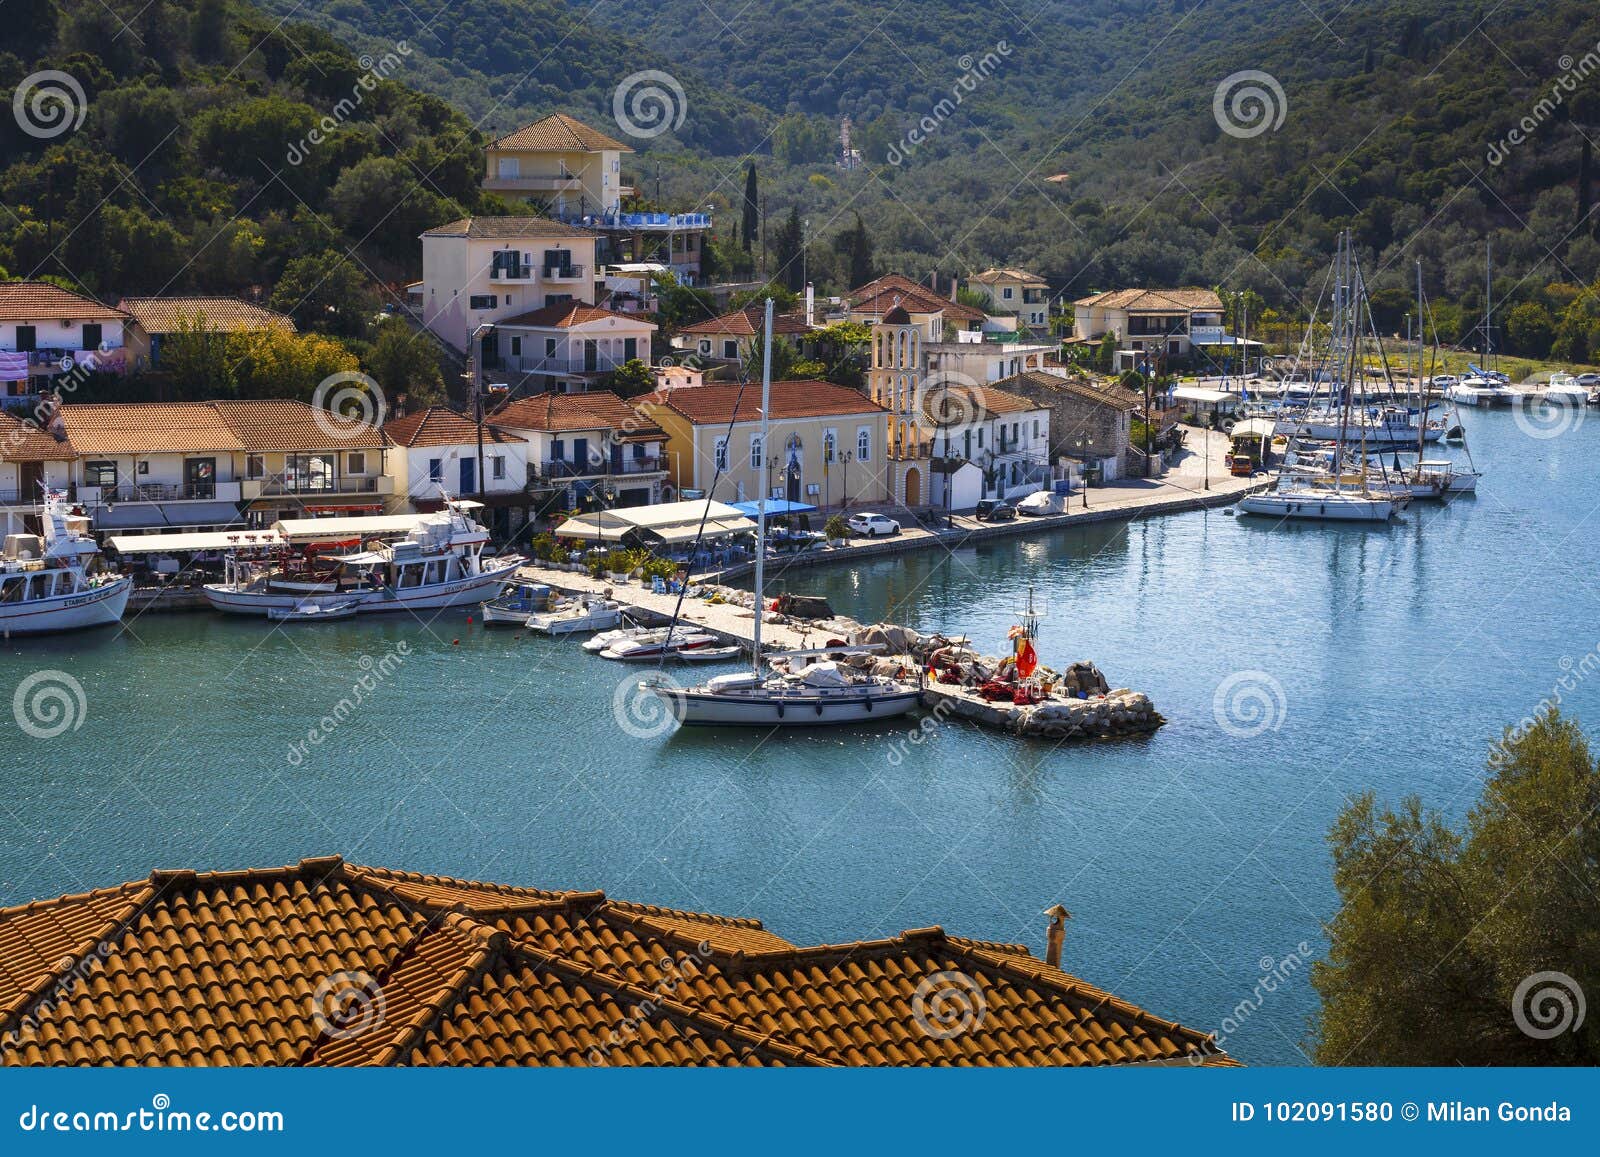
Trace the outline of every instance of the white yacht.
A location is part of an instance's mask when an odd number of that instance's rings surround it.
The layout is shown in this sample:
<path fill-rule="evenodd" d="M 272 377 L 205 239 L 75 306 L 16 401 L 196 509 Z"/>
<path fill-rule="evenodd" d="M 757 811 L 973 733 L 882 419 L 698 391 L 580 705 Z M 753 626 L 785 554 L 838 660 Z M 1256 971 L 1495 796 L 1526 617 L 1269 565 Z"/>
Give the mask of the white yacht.
<path fill-rule="evenodd" d="M 1341 416 L 1337 408 L 1303 413 L 1279 415 L 1275 432 L 1288 436 L 1328 441 L 1339 440 L 1342 428 L 1346 443 L 1356 444 L 1364 440 L 1370 449 L 1415 445 L 1419 441 L 1436 442 L 1443 437 L 1446 426 L 1444 421 L 1417 414 L 1403 406 L 1384 406 L 1364 413 L 1354 412 L 1341 426 Z"/>
<path fill-rule="evenodd" d="M 1580 407 L 1587 405 L 1589 398 L 1589 391 L 1579 384 L 1575 376 L 1569 373 L 1558 372 L 1551 375 L 1547 387 L 1537 396 L 1553 404 Z"/>
<path fill-rule="evenodd" d="M 49 633 L 113 624 L 121 619 L 131 592 L 132 579 L 107 570 L 91 531 L 89 518 L 68 504 L 63 493 L 46 490 L 40 512 L 42 534 L 12 534 L 5 537 L 0 563 L 0 636 Z"/>
<path fill-rule="evenodd" d="M 224 582 L 204 586 L 204 594 L 213 607 L 224 612 L 265 616 L 269 610 L 293 609 L 312 597 L 351 599 L 358 614 L 431 610 L 477 604 L 489 599 L 525 560 L 519 557 L 485 559 L 482 555 L 489 533 L 467 513 L 482 504 L 447 498 L 441 512 L 418 515 L 284 520 L 275 525 L 281 545 L 240 547 L 227 553 Z"/>
<path fill-rule="evenodd" d="M 1244 496 L 1237 505 L 1241 512 L 1284 519 L 1359 522 L 1388 521 L 1396 514 L 1397 504 L 1394 498 L 1370 491 L 1329 489 L 1290 482 L 1289 476 L 1281 477 L 1273 490 Z"/>
<path fill-rule="evenodd" d="M 797 670 L 791 665 L 783 673 L 765 670 L 762 637 L 766 542 L 766 496 L 759 499 L 754 588 L 753 666 L 751 671 L 718 676 L 690 688 L 680 688 L 659 679 L 646 681 L 641 685 L 658 696 L 682 725 L 783 727 L 851 724 L 891 718 L 910 712 L 918 703 L 922 692 L 918 684 L 861 672 L 825 660 Z M 773 302 L 769 297 L 765 304 L 765 323 L 768 340 L 764 343 L 761 404 L 763 445 L 770 445 L 770 403 Z M 788 652 L 791 658 L 802 657 L 802 652 Z"/>

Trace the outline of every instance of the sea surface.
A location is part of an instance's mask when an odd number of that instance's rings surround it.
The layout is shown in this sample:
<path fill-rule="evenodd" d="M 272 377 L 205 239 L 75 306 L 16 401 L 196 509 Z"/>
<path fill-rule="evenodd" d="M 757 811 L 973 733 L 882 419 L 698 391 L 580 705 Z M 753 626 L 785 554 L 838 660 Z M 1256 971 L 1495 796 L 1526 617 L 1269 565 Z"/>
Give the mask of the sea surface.
<path fill-rule="evenodd" d="M 282 627 L 208 614 L 146 615 L 117 630 L 0 645 L 0 905 L 108 885 L 162 868 L 273 865 L 336 852 L 355 862 L 552 888 L 602 889 L 620 898 L 759 918 L 796 943 L 840 942 L 939 924 L 953 933 L 1044 948 L 1045 908 L 1062 902 L 1072 913 L 1062 965 L 1090 982 L 1186 1024 L 1224 1034 L 1227 1049 L 1250 1064 L 1301 1064 L 1315 995 L 1306 978 L 1336 904 L 1324 836 L 1342 805 L 1369 788 L 1389 802 L 1414 792 L 1458 820 L 1478 797 L 1488 744 L 1567 681 L 1562 708 L 1600 722 L 1600 682 L 1573 676 L 1600 640 L 1600 411 L 1546 432 L 1505 412 L 1465 415 L 1474 457 L 1487 474 L 1476 497 L 1412 510 L 1390 528 L 1282 527 L 1213 510 L 808 572 L 793 582 L 862 621 L 891 616 L 918 629 L 966 633 L 993 654 L 1032 589 L 1044 612 L 1040 656 L 1053 665 L 1092 659 L 1113 684 L 1147 691 L 1169 722 L 1152 737 L 1079 746 L 1026 741 L 950 722 L 910 736 L 908 723 L 840 733 L 668 733 L 631 695 L 639 673 L 562 643 L 471 623 L 460 610 L 428 623 L 407 617 Z"/>

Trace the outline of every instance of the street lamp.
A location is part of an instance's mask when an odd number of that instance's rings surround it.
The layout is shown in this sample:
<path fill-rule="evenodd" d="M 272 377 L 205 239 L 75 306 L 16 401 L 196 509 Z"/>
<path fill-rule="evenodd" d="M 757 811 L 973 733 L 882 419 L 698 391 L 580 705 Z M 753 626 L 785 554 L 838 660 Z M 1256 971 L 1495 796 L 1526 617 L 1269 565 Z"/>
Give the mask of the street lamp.
<path fill-rule="evenodd" d="M 846 450 L 839 456 L 843 465 L 842 496 L 840 509 L 842 510 L 848 507 L 848 466 L 854 458 L 853 452 Z"/>

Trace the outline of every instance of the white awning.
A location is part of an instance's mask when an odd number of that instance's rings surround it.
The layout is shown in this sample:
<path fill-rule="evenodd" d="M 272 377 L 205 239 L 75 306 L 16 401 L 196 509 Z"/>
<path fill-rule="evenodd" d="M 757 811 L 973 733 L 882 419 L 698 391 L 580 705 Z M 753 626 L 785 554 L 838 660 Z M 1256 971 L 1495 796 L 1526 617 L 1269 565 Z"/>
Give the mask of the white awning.
<path fill-rule="evenodd" d="M 1238 395 L 1225 391 L 1195 386 L 1177 386 L 1172 392 L 1175 399 L 1213 404 L 1231 400 L 1238 401 Z"/>
<path fill-rule="evenodd" d="M 569 518 L 554 529 L 552 533 L 558 538 L 575 538 L 605 542 L 617 542 L 632 528 L 631 524 L 618 519 L 610 512 L 598 512 Z"/>
<path fill-rule="evenodd" d="M 365 538 L 370 536 L 403 535 L 416 527 L 428 516 L 415 514 L 401 515 L 280 520 L 275 527 L 288 541 L 336 541 Z"/>
<path fill-rule="evenodd" d="M 275 547 L 284 545 L 286 539 L 275 529 L 254 531 L 247 530 L 140 535 L 122 535 L 110 537 L 109 543 L 120 554 L 149 553 L 172 553 L 204 551 L 243 549 L 255 547 Z"/>
<path fill-rule="evenodd" d="M 671 544 L 691 542 L 701 533 L 703 523 L 705 536 L 714 537 L 756 530 L 756 523 L 728 504 L 701 499 L 637 507 L 627 507 L 577 516 L 566 521 L 554 530 L 556 537 L 569 537 L 608 542 L 619 541 L 628 531 L 637 531 Z"/>

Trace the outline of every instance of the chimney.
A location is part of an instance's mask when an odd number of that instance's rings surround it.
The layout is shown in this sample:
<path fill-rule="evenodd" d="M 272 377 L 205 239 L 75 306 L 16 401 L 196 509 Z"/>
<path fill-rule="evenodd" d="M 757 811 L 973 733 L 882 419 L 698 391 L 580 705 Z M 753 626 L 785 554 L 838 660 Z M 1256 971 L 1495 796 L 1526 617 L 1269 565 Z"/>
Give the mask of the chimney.
<path fill-rule="evenodd" d="M 1065 930 L 1065 921 L 1071 918 L 1071 913 L 1058 904 L 1044 911 L 1050 919 L 1047 931 L 1046 963 L 1052 967 L 1060 968 Z"/>
<path fill-rule="evenodd" d="M 959 279 L 959 275 L 953 275 L 950 293 L 950 301 L 953 303 L 957 302 L 958 297 Z"/>
<path fill-rule="evenodd" d="M 805 321 L 808 327 L 814 325 L 815 294 L 814 285 L 808 282 L 805 287 Z"/>

